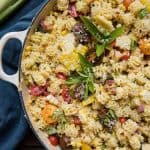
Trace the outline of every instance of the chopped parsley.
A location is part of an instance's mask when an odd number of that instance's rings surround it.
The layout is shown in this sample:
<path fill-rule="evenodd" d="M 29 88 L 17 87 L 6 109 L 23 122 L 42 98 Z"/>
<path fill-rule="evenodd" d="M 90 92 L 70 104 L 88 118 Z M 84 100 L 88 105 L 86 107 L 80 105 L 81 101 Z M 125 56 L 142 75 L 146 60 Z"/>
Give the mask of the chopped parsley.
<path fill-rule="evenodd" d="M 130 50 L 131 48 L 131 50 L 135 50 L 137 46 L 137 42 L 135 40 L 131 40 Z"/>
<path fill-rule="evenodd" d="M 104 116 L 100 117 L 100 121 L 104 127 L 111 129 L 112 129 L 116 122 L 117 118 L 117 116 L 116 116 L 114 111 L 110 109 L 108 111 Z"/>
<path fill-rule="evenodd" d="M 55 111 L 52 117 L 53 119 L 57 121 L 57 122 L 61 124 L 62 128 L 67 122 L 67 120 L 64 113 L 62 109 L 59 109 Z"/>
<path fill-rule="evenodd" d="M 143 8 L 145 9 L 141 9 L 138 13 L 138 17 L 141 19 L 142 19 L 147 16 L 149 12 L 148 12 L 147 8 Z"/>
<path fill-rule="evenodd" d="M 92 65 L 88 62 L 84 56 L 79 53 L 78 56 L 79 54 L 79 56 L 81 67 L 82 70 L 79 72 L 74 73 L 70 76 L 66 82 L 66 84 L 70 85 L 83 84 L 84 86 L 84 99 L 87 99 L 88 95 L 90 92 L 93 93 L 95 92 L 94 83 L 94 75 L 92 69 Z"/>
<path fill-rule="evenodd" d="M 57 131 L 55 127 L 52 126 L 50 127 L 45 131 L 49 134 L 47 135 L 52 135 L 57 133 Z"/>

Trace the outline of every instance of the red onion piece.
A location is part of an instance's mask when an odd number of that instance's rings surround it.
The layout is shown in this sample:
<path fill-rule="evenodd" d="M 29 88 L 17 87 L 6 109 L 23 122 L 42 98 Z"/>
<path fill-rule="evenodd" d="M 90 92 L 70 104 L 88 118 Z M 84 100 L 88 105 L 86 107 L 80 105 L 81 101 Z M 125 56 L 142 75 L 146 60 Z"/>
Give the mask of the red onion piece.
<path fill-rule="evenodd" d="M 140 113 L 144 112 L 144 106 L 142 105 L 141 104 L 138 108 L 138 112 Z"/>
<path fill-rule="evenodd" d="M 71 4 L 70 5 L 68 9 L 69 13 L 72 17 L 78 17 L 78 13 L 77 13 L 75 5 Z"/>

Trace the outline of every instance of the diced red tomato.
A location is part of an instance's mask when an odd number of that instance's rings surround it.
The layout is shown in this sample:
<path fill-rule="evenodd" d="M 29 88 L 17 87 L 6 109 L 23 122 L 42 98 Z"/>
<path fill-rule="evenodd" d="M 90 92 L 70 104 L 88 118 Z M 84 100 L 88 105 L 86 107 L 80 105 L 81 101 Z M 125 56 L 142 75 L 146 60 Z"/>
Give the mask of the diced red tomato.
<path fill-rule="evenodd" d="M 116 45 L 116 41 L 113 41 L 110 45 L 111 48 L 114 48 Z"/>
<path fill-rule="evenodd" d="M 69 89 L 67 88 L 63 88 L 62 93 L 61 94 L 65 102 L 66 101 L 68 103 L 72 102 L 71 101 L 71 97 L 69 91 Z"/>
<path fill-rule="evenodd" d="M 129 51 L 125 50 L 120 54 L 122 54 L 120 58 L 120 60 L 124 60 L 126 61 L 130 58 L 130 54 L 131 55 Z"/>
<path fill-rule="evenodd" d="M 41 96 L 42 95 L 47 96 L 48 95 L 47 88 L 47 84 L 43 85 L 45 86 L 32 85 L 29 87 L 29 91 L 31 95 L 36 96 Z"/>
<path fill-rule="evenodd" d="M 123 5 L 124 5 L 127 10 L 128 8 L 133 1 L 134 0 L 123 0 Z"/>
<path fill-rule="evenodd" d="M 119 59 L 121 60 L 125 60 L 126 61 L 131 57 L 128 55 L 124 55 Z"/>
<path fill-rule="evenodd" d="M 124 117 L 120 117 L 119 120 L 121 124 L 122 122 L 122 124 L 126 122 L 128 120 Z"/>
<path fill-rule="evenodd" d="M 53 26 L 53 25 L 46 23 L 44 19 L 43 18 L 40 22 L 40 25 L 43 30 L 44 31 L 48 31 L 52 30 Z"/>
<path fill-rule="evenodd" d="M 63 80 L 67 80 L 67 76 L 62 72 L 58 72 L 56 75 L 56 77 Z"/>
<path fill-rule="evenodd" d="M 82 124 L 81 121 L 79 117 L 75 116 L 73 119 L 73 123 L 76 125 L 81 125 Z"/>
<path fill-rule="evenodd" d="M 76 8 L 74 4 L 70 4 L 70 5 L 68 9 L 69 14 L 73 17 L 78 17 L 78 12 L 77 14 Z"/>
<path fill-rule="evenodd" d="M 59 143 L 59 141 L 58 136 L 54 135 L 50 135 L 52 136 L 49 136 L 49 140 L 50 142 L 53 146 L 57 146 Z"/>

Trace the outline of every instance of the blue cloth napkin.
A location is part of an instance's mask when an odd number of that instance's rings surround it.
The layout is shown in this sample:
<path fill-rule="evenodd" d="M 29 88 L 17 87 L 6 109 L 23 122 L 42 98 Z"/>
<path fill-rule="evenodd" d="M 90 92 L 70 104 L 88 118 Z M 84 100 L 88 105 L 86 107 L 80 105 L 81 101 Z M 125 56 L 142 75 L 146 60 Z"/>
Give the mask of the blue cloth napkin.
<path fill-rule="evenodd" d="M 18 95 L 17 88 L 13 85 L 4 81 L 0 80 L 0 150 L 14 150 L 18 147 L 17 146 L 21 141 L 24 137 L 28 129 L 28 127 L 25 117 L 24 119 L 24 114 L 23 110 L 21 106 L 20 100 Z M 38 12 L 41 7 L 46 1 L 47 0 L 28 0 L 25 5 L 6 21 L 6 23 L 2 25 L 0 25 L 0 39 L 5 33 L 9 32 L 14 31 L 21 31 L 27 28 L 30 24 L 33 17 Z M 14 73 L 17 69 L 20 51 L 21 51 L 21 44 L 19 44 L 17 40 L 10 40 L 5 47 L 5 49 L 3 55 L 3 66 L 6 73 L 10 74 Z"/>

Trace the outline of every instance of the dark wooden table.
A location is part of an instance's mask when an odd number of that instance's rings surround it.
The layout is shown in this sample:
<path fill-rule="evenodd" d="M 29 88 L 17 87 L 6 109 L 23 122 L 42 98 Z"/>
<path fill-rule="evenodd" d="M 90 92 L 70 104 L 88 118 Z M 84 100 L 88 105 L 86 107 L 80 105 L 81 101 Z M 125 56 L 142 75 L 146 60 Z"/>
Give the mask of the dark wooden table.
<path fill-rule="evenodd" d="M 34 135 L 31 130 L 30 130 L 25 137 L 18 147 L 17 150 L 45 150 L 43 147 Z"/>

